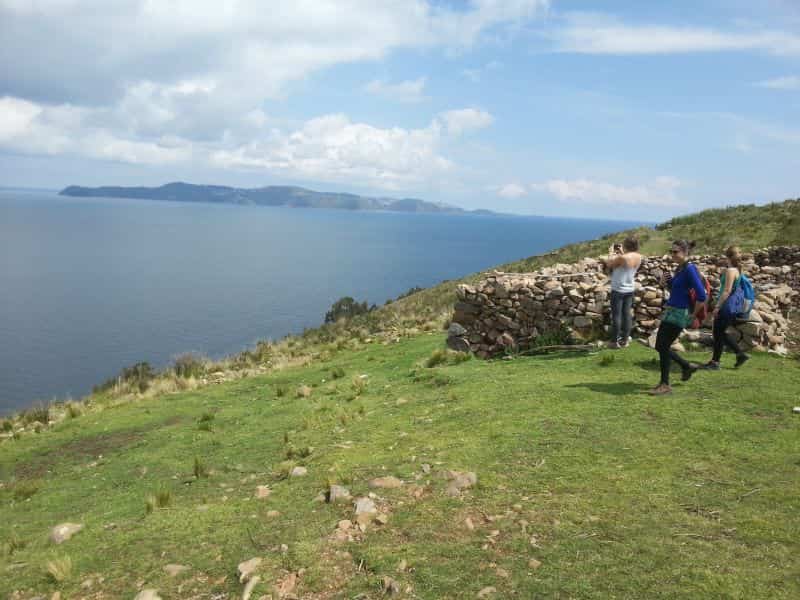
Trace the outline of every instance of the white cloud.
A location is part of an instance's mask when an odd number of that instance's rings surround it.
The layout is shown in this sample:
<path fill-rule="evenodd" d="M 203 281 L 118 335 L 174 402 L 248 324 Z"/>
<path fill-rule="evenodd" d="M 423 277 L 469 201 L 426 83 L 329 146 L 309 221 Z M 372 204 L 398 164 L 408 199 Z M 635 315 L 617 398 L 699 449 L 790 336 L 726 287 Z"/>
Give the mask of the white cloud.
<path fill-rule="evenodd" d="M 403 81 L 396 83 L 391 83 L 381 80 L 373 80 L 364 86 L 364 90 L 369 93 L 378 96 L 405 103 L 412 103 L 419 102 L 424 99 L 424 88 L 426 84 L 426 77 L 421 77 L 417 79 Z"/>
<path fill-rule="evenodd" d="M 552 180 L 542 183 L 535 183 L 530 186 L 532 191 L 546 193 L 561 201 L 568 202 L 573 201 L 588 204 L 612 205 L 647 206 L 681 206 L 686 204 L 677 197 L 675 192 L 682 184 L 677 178 L 666 176 L 656 178 L 652 184 L 635 186 L 622 186 L 606 182 L 583 179 L 566 180 L 558 179 Z"/>
<path fill-rule="evenodd" d="M 524 196 L 528 194 L 528 190 L 523 186 L 517 183 L 509 183 L 502 186 L 497 190 L 497 194 L 502 197 L 507 198 L 518 198 Z"/>
<path fill-rule="evenodd" d="M 159 164 L 191 160 L 238 168 L 266 168 L 328 179 L 360 176 L 388 187 L 414 181 L 414 169 L 423 177 L 452 167 L 442 151 L 447 139 L 491 124 L 491 115 L 473 108 L 443 113 L 422 129 L 379 128 L 335 115 L 313 119 L 287 134 L 262 110 L 266 99 L 286 97 L 293 84 L 334 65 L 379 60 L 399 49 L 464 50 L 487 35 L 530 19 L 548 6 L 548 0 L 473 0 L 458 8 L 433 0 L 374 1 L 370 0 L 302 0 L 264 3 L 259 0 L 0 0 L 0 55 L 4 56 L 0 113 L 0 147 L 31 154 L 70 154 L 131 162 Z M 398 83 L 372 82 L 370 91 L 408 101 L 421 98 L 426 81 L 422 78 Z"/>
<path fill-rule="evenodd" d="M 699 27 L 681 27 L 662 25 L 627 24 L 603 15 L 589 14 L 574 14 L 568 16 L 565 25 L 557 28 L 552 35 L 557 51 L 591 54 L 612 54 L 619 55 L 687 53 L 733 51 L 757 51 L 780 55 L 800 55 L 800 36 L 782 31 L 760 29 L 729 31 Z"/>
<path fill-rule="evenodd" d="M 493 123 L 494 119 L 492 115 L 486 111 L 474 108 L 466 108 L 464 109 L 452 110 L 441 113 L 440 117 L 444 123 L 448 133 L 455 136 L 488 127 Z"/>
<path fill-rule="evenodd" d="M 243 123 L 250 123 L 249 137 L 232 132 L 220 139 L 201 139 L 175 135 L 150 136 L 136 134 L 157 129 L 158 124 L 168 123 L 177 118 L 169 103 L 157 110 L 133 109 L 126 103 L 114 110 L 102 108 L 89 109 L 70 105 L 46 105 L 4 96 L 0 101 L 0 149 L 33 154 L 70 155 L 140 164 L 194 163 L 218 168 L 263 171 L 276 175 L 320 181 L 357 183 L 392 190 L 401 190 L 436 180 L 457 167 L 445 154 L 448 144 L 465 132 L 486 126 L 493 120 L 487 112 L 470 109 L 448 111 L 435 116 L 427 127 L 412 129 L 397 127 L 382 128 L 352 121 L 344 114 L 332 114 L 311 119 L 292 131 L 269 126 L 269 118 L 260 111 L 244 114 Z M 125 97 L 132 102 L 137 99 L 170 96 L 167 90 L 146 86 Z M 131 114 L 139 114 L 139 121 L 123 132 L 119 122 L 129 119 Z M 196 94 L 196 86 L 186 85 L 181 93 Z"/>
<path fill-rule="evenodd" d="M 800 90 L 800 76 L 784 76 L 759 82 L 755 85 L 761 87 L 778 90 Z"/>
<path fill-rule="evenodd" d="M 497 61 L 490 61 L 484 65 L 472 68 L 466 68 L 461 71 L 462 75 L 474 83 L 479 83 L 484 75 L 489 72 L 501 69 L 503 65 Z"/>

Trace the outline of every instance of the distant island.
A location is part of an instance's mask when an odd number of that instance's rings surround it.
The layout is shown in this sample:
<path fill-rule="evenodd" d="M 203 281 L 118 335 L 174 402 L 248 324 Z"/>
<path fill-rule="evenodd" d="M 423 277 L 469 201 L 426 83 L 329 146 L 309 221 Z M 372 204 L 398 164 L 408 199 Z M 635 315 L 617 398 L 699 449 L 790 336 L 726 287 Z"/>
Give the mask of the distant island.
<path fill-rule="evenodd" d="M 223 204 L 269 206 L 283 206 L 297 208 L 320 208 L 371 211 L 389 211 L 409 213 L 431 213 L 485 215 L 499 214 L 485 209 L 469 210 L 441 203 L 435 203 L 413 198 L 396 199 L 377 197 L 367 197 L 347 193 L 319 192 L 295 186 L 269 186 L 250 189 L 211 185 L 199 185 L 180 182 L 175 182 L 156 187 L 126 187 L 108 186 L 96 187 L 68 186 L 58 193 L 63 196 L 125 198 L 184 202 L 203 202 Z"/>

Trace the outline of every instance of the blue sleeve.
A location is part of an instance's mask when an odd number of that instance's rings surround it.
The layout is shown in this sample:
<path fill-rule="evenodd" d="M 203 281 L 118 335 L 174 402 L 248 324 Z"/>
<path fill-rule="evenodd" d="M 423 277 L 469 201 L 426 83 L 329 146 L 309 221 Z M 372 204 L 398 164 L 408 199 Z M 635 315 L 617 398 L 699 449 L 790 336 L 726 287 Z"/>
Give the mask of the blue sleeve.
<path fill-rule="evenodd" d="M 690 287 L 696 291 L 698 302 L 704 302 L 707 298 L 706 291 L 697 269 L 693 263 L 689 265 L 688 273 L 690 276 Z"/>

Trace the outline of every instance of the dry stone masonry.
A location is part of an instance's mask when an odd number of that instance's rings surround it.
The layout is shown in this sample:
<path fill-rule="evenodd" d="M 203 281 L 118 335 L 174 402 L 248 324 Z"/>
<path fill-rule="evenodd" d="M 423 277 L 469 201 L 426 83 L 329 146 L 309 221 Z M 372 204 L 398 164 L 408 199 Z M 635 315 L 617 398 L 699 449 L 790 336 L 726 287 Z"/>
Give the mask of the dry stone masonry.
<path fill-rule="evenodd" d="M 572 340 L 604 339 L 609 319 L 609 278 L 600 259 L 587 258 L 575 264 L 559 264 L 531 273 L 510 273 L 492 272 L 476 286 L 461 284 L 457 290 L 457 300 L 448 336 L 448 345 L 453 349 L 472 352 L 483 358 L 511 351 L 524 350 L 547 341 L 568 338 Z M 756 305 L 747 323 L 738 324 L 732 331 L 745 348 L 786 354 L 785 343 L 791 309 L 800 307 L 800 246 L 767 248 L 745 256 L 743 271 L 752 279 L 757 295 Z M 666 257 L 650 257 L 645 259 L 637 275 L 634 302 L 634 336 L 647 340 L 652 346 L 667 296 L 659 284 L 662 273 L 674 269 Z M 724 256 L 702 256 L 691 258 L 708 279 L 715 295 L 726 264 Z M 683 341 L 709 343 L 711 322 L 710 317 L 699 331 L 686 330 Z"/>

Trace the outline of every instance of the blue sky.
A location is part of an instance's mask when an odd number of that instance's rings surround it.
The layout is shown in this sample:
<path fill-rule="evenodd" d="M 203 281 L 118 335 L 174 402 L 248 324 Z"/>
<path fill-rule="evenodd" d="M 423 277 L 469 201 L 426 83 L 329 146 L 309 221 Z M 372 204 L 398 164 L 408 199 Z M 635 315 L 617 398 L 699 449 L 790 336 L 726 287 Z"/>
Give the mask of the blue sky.
<path fill-rule="evenodd" d="M 70 184 L 154 185 L 176 180 L 246 186 L 287 184 L 392 197 L 412 197 L 515 213 L 657 220 L 713 206 L 780 200 L 800 195 L 800 4 L 792 0 L 671 2 L 505 0 L 441 1 L 296 0 L 290 3 L 223 0 L 156 2 L 145 0 L 0 0 L 0 185 L 60 187 Z"/>

